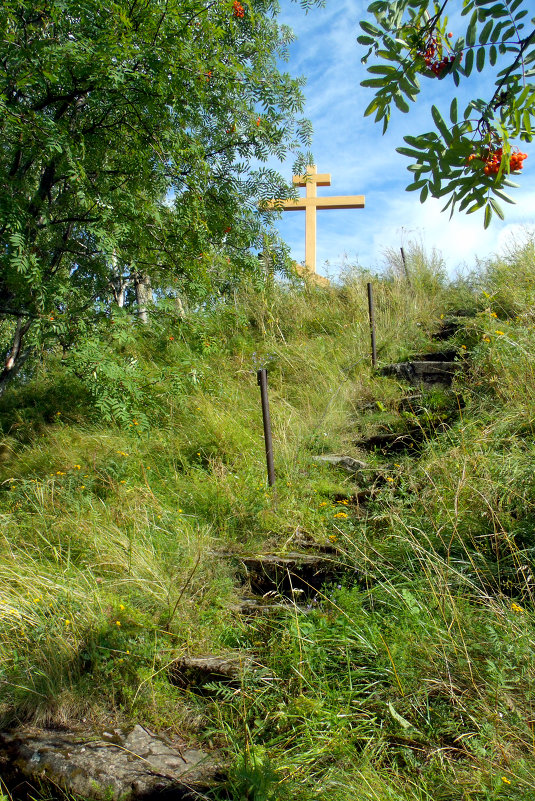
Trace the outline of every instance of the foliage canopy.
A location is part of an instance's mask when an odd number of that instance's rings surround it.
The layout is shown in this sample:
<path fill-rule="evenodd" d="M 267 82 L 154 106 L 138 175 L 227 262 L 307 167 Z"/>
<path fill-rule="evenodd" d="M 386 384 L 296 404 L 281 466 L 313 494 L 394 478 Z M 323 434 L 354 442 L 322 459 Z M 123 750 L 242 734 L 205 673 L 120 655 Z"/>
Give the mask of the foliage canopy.
<path fill-rule="evenodd" d="M 129 283 L 149 278 L 161 297 L 187 291 L 199 294 L 215 276 L 227 280 L 256 267 L 251 246 L 261 247 L 267 237 L 275 249 L 274 234 L 258 210 L 258 201 L 284 191 L 281 176 L 261 165 L 271 154 L 281 158 L 307 145 L 311 133 L 308 122 L 300 118 L 302 81 L 278 70 L 277 58 L 285 55 L 292 31 L 276 23 L 278 4 L 272 0 L 238 3 L 227 0 L 151 0 L 141 3 L 136 0 L 43 0 L 6 0 L 0 11 L 0 230 L 3 244 L 0 254 L 0 337 L 6 358 L 0 391 L 29 354 L 60 344 L 65 351 L 88 335 Z M 252 171 L 251 160 L 261 166 Z"/>

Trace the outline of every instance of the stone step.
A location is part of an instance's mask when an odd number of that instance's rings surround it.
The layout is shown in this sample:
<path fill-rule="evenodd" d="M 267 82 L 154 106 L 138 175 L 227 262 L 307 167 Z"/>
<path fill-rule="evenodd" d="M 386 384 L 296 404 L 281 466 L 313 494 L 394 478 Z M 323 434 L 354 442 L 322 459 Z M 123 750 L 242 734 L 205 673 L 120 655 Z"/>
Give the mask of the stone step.
<path fill-rule="evenodd" d="M 428 360 L 421 360 L 417 361 L 411 361 L 387 365 L 379 370 L 380 375 L 394 378 L 405 381 L 414 386 L 427 385 L 439 385 L 449 386 L 451 385 L 455 372 L 459 370 L 460 363 L 452 361 L 437 362 Z"/>
<path fill-rule="evenodd" d="M 284 544 L 284 550 L 291 548 L 294 552 L 296 548 L 301 552 L 313 552 L 317 554 L 329 554 L 334 555 L 338 554 L 338 549 L 330 543 L 321 543 L 316 540 L 313 535 L 303 529 L 299 525 L 295 529 L 291 528 L 291 533 Z"/>
<path fill-rule="evenodd" d="M 246 618 L 249 617 L 253 618 L 257 616 L 270 617 L 275 617 L 281 614 L 286 614 L 290 611 L 297 611 L 301 614 L 305 614 L 309 611 L 304 604 L 297 603 L 293 600 L 283 598 L 277 592 L 263 596 L 254 595 L 250 594 L 242 596 L 236 604 L 230 607 L 230 610 Z M 295 597 L 299 597 L 298 593 Z"/>
<path fill-rule="evenodd" d="M 216 655 L 207 655 L 200 657 L 183 656 L 172 662 L 168 669 L 168 676 L 170 683 L 181 688 L 200 687 L 211 682 L 224 682 L 239 685 L 244 672 L 250 670 L 254 660 L 250 655 L 238 654 L 233 654 L 224 656 Z"/>
<path fill-rule="evenodd" d="M 377 434 L 355 442 L 355 446 L 367 451 L 380 451 L 384 455 L 409 451 L 417 452 L 420 445 L 425 441 L 451 428 L 447 423 L 439 423 L 431 429 L 421 427 L 417 427 L 401 432 L 386 432 Z"/>
<path fill-rule="evenodd" d="M 458 354 L 458 349 L 449 349 L 447 350 L 430 352 L 411 356 L 410 361 L 415 362 L 423 361 L 426 362 L 454 362 Z"/>
<path fill-rule="evenodd" d="M 323 554 L 288 553 L 283 555 L 277 554 L 265 554 L 239 557 L 243 574 L 251 589 L 251 594 L 263 596 L 269 593 L 273 593 L 296 602 L 303 598 L 310 598 L 327 583 L 337 581 L 343 574 L 353 570 L 336 557 Z"/>
<path fill-rule="evenodd" d="M 68 798 L 74 796 L 97 801 L 127 801 L 166 794 L 177 801 L 193 800 L 209 790 L 223 778 L 223 769 L 213 756 L 199 749 L 188 746 L 185 742 L 169 741 L 136 724 L 128 733 L 118 729 L 92 734 L 80 729 L 50 730 L 23 726 L 12 731 L 0 733 L 0 773 L 6 784 L 15 781 L 28 784 L 36 788 L 48 786 L 59 799 L 62 790 Z"/>
<path fill-rule="evenodd" d="M 464 310 L 460 310 L 452 311 L 441 321 L 440 326 L 431 336 L 432 339 L 436 341 L 444 341 L 449 339 L 457 333 L 460 329 L 466 325 L 466 319 L 474 317 L 474 310 Z"/>
<path fill-rule="evenodd" d="M 421 400 L 424 396 L 422 392 L 417 392 L 397 398 L 391 399 L 386 403 L 382 400 L 378 400 L 371 402 L 367 402 L 357 407 L 360 412 L 378 412 L 385 411 L 385 406 L 398 410 L 407 408 L 411 408 Z"/>
<path fill-rule="evenodd" d="M 205 695 L 209 692 L 207 685 L 214 684 L 224 684 L 234 687 L 241 687 L 244 675 L 254 673 L 256 678 L 260 678 L 264 681 L 271 682 L 273 677 L 268 670 L 254 660 L 252 655 L 245 653 L 236 653 L 224 655 L 208 655 L 197 657 L 183 656 L 173 662 L 168 669 L 168 677 L 171 684 L 184 689 L 189 689 Z"/>
<path fill-rule="evenodd" d="M 351 474 L 356 475 L 360 474 L 364 471 L 369 470 L 368 466 L 365 462 L 346 455 L 324 454 L 312 456 L 312 459 L 317 462 L 324 463 L 337 467 Z"/>

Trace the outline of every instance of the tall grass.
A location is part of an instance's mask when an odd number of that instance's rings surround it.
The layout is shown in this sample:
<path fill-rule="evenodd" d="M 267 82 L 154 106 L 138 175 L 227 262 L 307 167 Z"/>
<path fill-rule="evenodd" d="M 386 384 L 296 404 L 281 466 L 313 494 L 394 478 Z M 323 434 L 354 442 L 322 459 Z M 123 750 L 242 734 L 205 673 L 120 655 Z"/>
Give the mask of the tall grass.
<path fill-rule="evenodd" d="M 533 241 L 529 240 L 466 279 L 449 281 L 436 254 L 429 258 L 416 245 L 405 250 L 410 284 L 395 252 L 383 277 L 355 269 L 329 290 L 272 284 L 260 289 L 244 288 L 227 302 L 180 317 L 168 314 L 130 337 L 123 355 L 136 359 L 146 398 L 145 423 L 131 414 L 121 425 L 100 423 L 85 384 L 65 376 L 51 353 L 44 368 L 2 400 L 0 523 L 0 717 L 4 726 L 24 720 L 58 724 L 142 721 L 158 729 L 184 733 L 224 752 L 232 767 L 220 797 L 242 799 L 359 799 L 491 801 L 534 798 L 533 615 L 535 488 L 532 474 L 534 405 L 532 305 Z M 281 614 L 241 620 L 234 611 L 241 584 L 231 554 L 292 550 L 304 530 L 320 544 L 339 548 L 340 579 Z M 462 366 L 451 393 L 424 391 L 415 410 L 399 401 L 413 390 L 371 371 L 366 282 L 374 286 L 380 363 L 441 347 L 430 337 L 453 315 L 462 324 L 447 348 L 457 348 Z M 257 668 L 244 670 L 241 687 L 215 686 L 202 696 L 169 684 L 166 670 L 175 657 L 237 650 L 252 655 Z M 426 431 L 421 448 L 394 455 L 360 452 L 356 443 L 369 432 L 400 431 L 416 424 Z M 267 488 L 256 369 L 268 365 L 277 479 L 275 490 Z M 356 476 L 341 472 L 313 458 L 326 451 L 366 459 L 369 468 Z"/>

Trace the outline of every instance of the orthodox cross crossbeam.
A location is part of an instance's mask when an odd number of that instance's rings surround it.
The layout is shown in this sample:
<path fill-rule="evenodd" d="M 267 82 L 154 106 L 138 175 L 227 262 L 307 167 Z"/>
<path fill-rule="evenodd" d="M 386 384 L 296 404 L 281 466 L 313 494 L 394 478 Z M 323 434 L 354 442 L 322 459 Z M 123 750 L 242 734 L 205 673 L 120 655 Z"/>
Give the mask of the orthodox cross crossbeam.
<path fill-rule="evenodd" d="M 317 196 L 317 186 L 331 186 L 331 174 L 319 174 L 315 165 L 309 165 L 305 175 L 299 176 L 293 176 L 293 183 L 298 186 L 306 188 L 306 196 L 297 200 L 290 199 L 281 201 L 277 200 L 269 201 L 269 208 L 275 208 L 287 211 L 305 210 L 305 267 L 312 273 L 316 273 L 316 209 L 333 209 L 365 208 L 365 195 L 320 197 Z"/>

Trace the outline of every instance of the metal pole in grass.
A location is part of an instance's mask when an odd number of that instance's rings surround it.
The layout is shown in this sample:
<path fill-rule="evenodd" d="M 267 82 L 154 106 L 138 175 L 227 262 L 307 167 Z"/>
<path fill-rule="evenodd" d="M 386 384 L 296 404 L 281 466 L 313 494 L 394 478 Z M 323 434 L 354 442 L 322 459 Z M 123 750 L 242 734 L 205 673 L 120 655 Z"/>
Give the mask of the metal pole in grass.
<path fill-rule="evenodd" d="M 273 450 L 271 428 L 269 406 L 267 383 L 267 369 L 264 368 L 257 371 L 257 380 L 260 387 L 261 393 L 262 410 L 264 433 L 268 481 L 269 486 L 275 485 L 275 476 L 273 456 Z"/>
<path fill-rule="evenodd" d="M 400 250 L 404 269 L 405 275 L 408 285 L 412 288 L 411 282 L 407 266 L 405 253 L 403 247 L 401 247 Z"/>
<path fill-rule="evenodd" d="M 377 359 L 376 346 L 375 324 L 374 311 L 373 290 L 372 285 L 369 281 L 367 284 L 369 317 L 371 341 L 371 345 L 372 367 L 375 368 Z"/>

